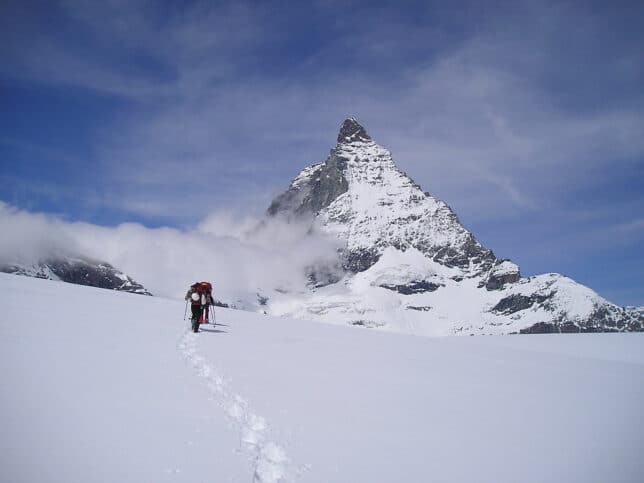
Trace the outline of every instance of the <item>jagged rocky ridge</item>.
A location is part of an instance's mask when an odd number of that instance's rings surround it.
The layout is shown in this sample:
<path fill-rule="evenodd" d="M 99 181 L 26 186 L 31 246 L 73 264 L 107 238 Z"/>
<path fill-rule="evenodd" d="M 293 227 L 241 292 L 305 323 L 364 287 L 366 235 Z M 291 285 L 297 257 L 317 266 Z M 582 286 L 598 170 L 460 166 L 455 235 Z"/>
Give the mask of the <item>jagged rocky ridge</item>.
<path fill-rule="evenodd" d="M 52 257 L 32 264 L 7 264 L 0 266 L 0 272 L 10 273 L 14 274 L 59 281 L 145 295 L 152 295 L 145 287 L 108 263 L 84 257 Z"/>
<path fill-rule="evenodd" d="M 497 259 L 493 252 L 482 245 L 461 223 L 448 205 L 425 192 L 409 177 L 396 166 L 389 151 L 375 143 L 355 118 L 348 118 L 341 126 L 336 145 L 325 161 L 305 168 L 291 183 L 288 189 L 274 200 L 268 209 L 268 216 L 282 216 L 288 219 L 309 219 L 320 229 L 339 238 L 344 244 L 341 254 L 342 273 L 321 283 L 314 276 L 310 292 L 294 294 L 272 293 L 264 304 L 272 314 L 341 321 L 346 323 L 430 335 L 504 333 L 628 331 L 644 330 L 642 309 L 617 307 L 590 290 L 559 274 L 551 274 L 522 278 L 518 266 L 510 261 Z"/>

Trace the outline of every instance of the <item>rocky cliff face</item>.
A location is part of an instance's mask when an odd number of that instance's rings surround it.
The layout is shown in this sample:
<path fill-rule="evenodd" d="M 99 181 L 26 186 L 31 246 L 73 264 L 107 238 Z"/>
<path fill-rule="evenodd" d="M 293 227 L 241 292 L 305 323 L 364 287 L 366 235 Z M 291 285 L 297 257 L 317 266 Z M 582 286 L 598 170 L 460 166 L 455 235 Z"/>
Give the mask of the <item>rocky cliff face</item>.
<path fill-rule="evenodd" d="M 0 266 L 0 271 L 2 272 L 53 280 L 114 290 L 145 295 L 153 295 L 145 287 L 108 263 L 81 257 L 73 258 L 51 258 L 31 265 L 17 264 L 11 264 Z"/>
<path fill-rule="evenodd" d="M 306 168 L 292 181 L 288 189 L 274 200 L 267 211 L 270 216 L 311 219 L 324 231 L 337 237 L 345 244 L 340 255 L 345 272 L 343 277 L 329 279 L 333 284 L 313 286 L 310 293 L 297 295 L 276 293 L 269 297 L 268 308 L 274 314 L 342 321 L 351 324 L 433 335 L 525 332 L 568 332 L 643 330 L 644 318 L 639 310 L 616 307 L 586 288 L 556 273 L 523 279 L 518 266 L 508 260 L 499 260 L 464 227 L 447 204 L 425 192 L 396 166 L 389 151 L 375 143 L 354 117 L 342 123 L 336 144 L 325 161 Z"/>

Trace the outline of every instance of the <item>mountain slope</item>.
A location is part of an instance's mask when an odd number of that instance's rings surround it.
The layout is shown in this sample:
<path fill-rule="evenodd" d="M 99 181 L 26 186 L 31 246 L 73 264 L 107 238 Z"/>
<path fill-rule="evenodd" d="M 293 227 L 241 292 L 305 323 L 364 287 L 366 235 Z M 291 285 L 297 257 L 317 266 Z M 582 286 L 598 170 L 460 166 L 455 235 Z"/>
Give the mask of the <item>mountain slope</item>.
<path fill-rule="evenodd" d="M 374 142 L 354 118 L 349 118 L 341 126 L 337 144 L 326 161 L 305 169 L 295 178 L 286 192 L 278 197 L 268 209 L 269 214 L 314 215 L 326 230 L 347 241 L 345 266 L 352 271 L 362 271 L 376 263 L 386 247 L 393 246 L 402 250 L 413 247 L 446 266 L 457 266 L 470 275 L 479 274 L 490 269 L 496 260 L 492 252 L 486 249 L 464 228 L 448 205 L 426 193 L 404 173 L 398 169 L 388 151 Z"/>
<path fill-rule="evenodd" d="M 639 453 L 644 441 L 644 430 L 639 413 L 644 401 L 644 337 L 640 334 L 591 334 L 575 337 L 555 335 L 524 337 L 421 338 L 268 317 L 246 312 L 222 309 L 217 312 L 218 325 L 191 335 L 182 320 L 183 302 L 0 274 L 0 332 L 3 396 L 0 401 L 3 432 L 0 462 L 3 480 L 15 482 L 171 482 L 182 481 L 293 482 L 398 481 L 489 482 L 640 482 L 644 469 Z M 25 317 L 25 307 L 43 318 Z"/>
<path fill-rule="evenodd" d="M 16 263 L 0 265 L 0 272 L 52 280 L 57 280 L 77 284 L 139 294 L 146 295 L 152 295 L 144 286 L 134 280 L 129 276 L 106 262 L 95 260 L 85 257 L 58 256 L 49 258 L 32 264 L 26 264 Z"/>
<path fill-rule="evenodd" d="M 375 143 L 355 118 L 348 118 L 341 126 L 337 142 L 326 161 L 306 168 L 292 181 L 288 189 L 274 200 L 268 210 L 268 215 L 312 219 L 315 226 L 343 241 L 342 262 L 345 272 L 339 276 L 319 278 L 312 273 L 313 289 L 305 294 L 272 293 L 269 305 L 271 314 L 318 319 L 427 335 L 553 332 L 644 331 L 644 318 L 641 311 L 617 307 L 590 290 L 559 274 L 522 278 L 518 266 L 508 260 L 499 260 L 464 227 L 447 204 L 425 192 L 396 166 L 389 151 Z"/>

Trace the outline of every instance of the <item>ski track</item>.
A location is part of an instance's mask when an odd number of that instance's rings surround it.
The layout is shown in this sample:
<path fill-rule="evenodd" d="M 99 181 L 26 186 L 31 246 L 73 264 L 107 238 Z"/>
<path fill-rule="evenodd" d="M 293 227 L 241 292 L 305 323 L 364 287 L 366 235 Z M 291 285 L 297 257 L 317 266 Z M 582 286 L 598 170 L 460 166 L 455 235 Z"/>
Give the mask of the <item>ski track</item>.
<path fill-rule="evenodd" d="M 180 342 L 178 347 L 185 359 L 194 369 L 197 374 L 202 378 L 213 397 L 214 402 L 221 408 L 240 432 L 240 441 L 243 448 L 250 453 L 254 468 L 253 475 L 253 483 L 274 483 L 292 481 L 291 474 L 294 467 L 282 447 L 270 439 L 270 427 L 265 419 L 252 411 L 246 399 L 231 390 L 225 377 L 220 373 L 203 357 L 198 354 L 196 343 L 198 335 L 187 329 Z"/>

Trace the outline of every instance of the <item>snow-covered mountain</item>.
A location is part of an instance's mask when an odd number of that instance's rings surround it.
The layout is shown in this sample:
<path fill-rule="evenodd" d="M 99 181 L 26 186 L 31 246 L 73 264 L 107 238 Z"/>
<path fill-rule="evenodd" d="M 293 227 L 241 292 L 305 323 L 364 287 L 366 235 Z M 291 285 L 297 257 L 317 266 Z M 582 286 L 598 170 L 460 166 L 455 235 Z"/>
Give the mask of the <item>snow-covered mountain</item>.
<path fill-rule="evenodd" d="M 319 277 L 320 273 L 337 273 L 332 270 L 312 270 L 311 291 L 296 293 L 273 292 L 266 304 L 271 314 L 328 320 L 426 335 L 555 332 L 637 331 L 644 330 L 644 317 L 639 309 L 621 308 L 607 301 L 591 290 L 558 273 L 523 278 L 517 265 L 508 260 L 500 260 L 465 228 L 449 205 L 426 192 L 396 166 L 389 151 L 375 143 L 355 118 L 348 118 L 341 126 L 336 145 L 325 161 L 305 168 L 291 183 L 288 189 L 274 200 L 268 209 L 269 216 L 282 216 L 288 219 L 310 219 L 316 227 L 342 240 L 341 263 L 343 271 L 340 275 Z"/>
<path fill-rule="evenodd" d="M 74 257 L 66 256 L 48 257 L 50 258 L 33 263 L 16 263 L 0 265 L 0 272 L 59 281 L 145 295 L 152 295 L 144 286 L 134 280 L 129 276 L 106 262 L 80 256 Z"/>

